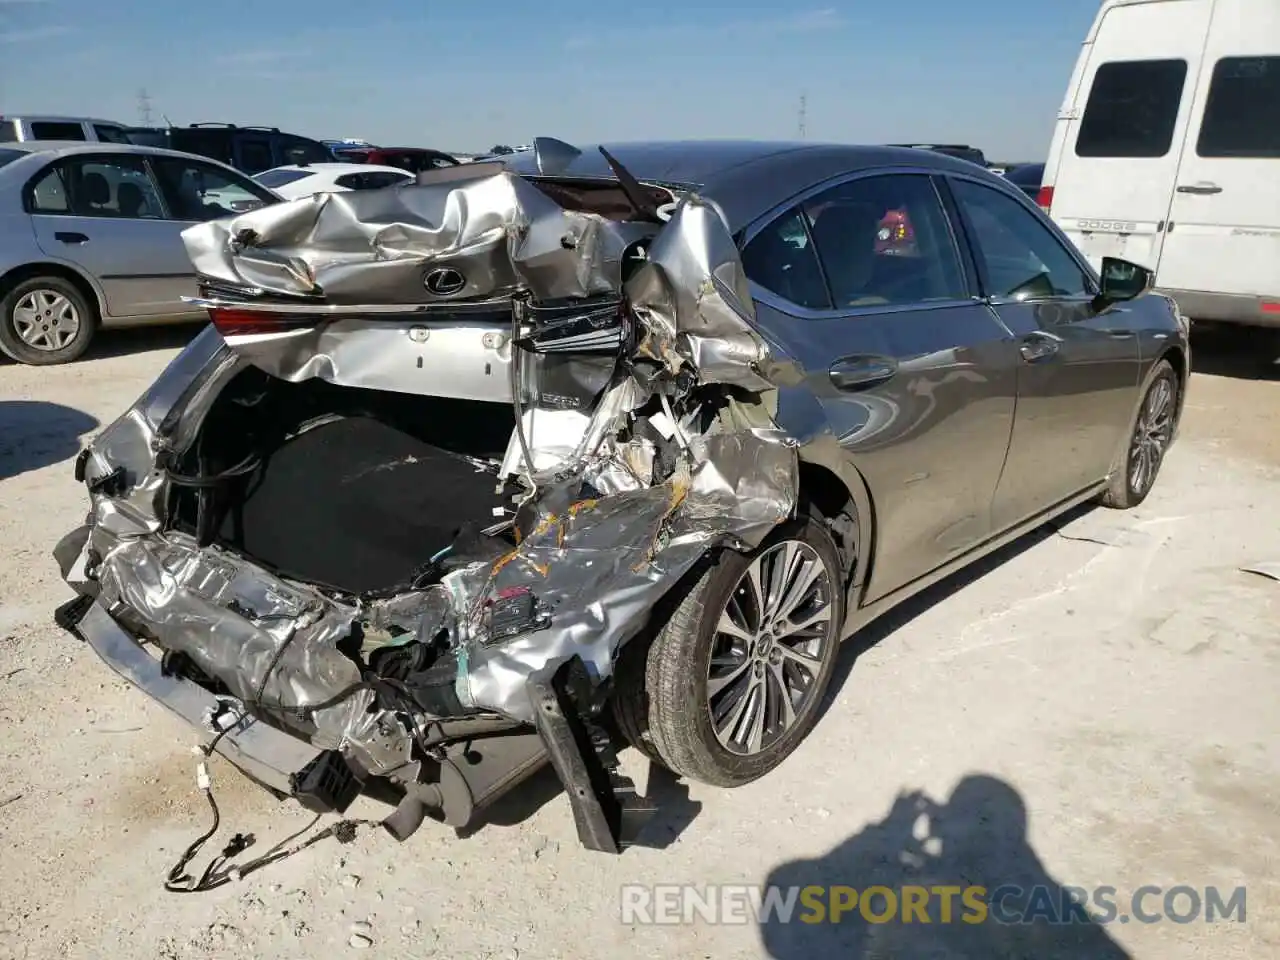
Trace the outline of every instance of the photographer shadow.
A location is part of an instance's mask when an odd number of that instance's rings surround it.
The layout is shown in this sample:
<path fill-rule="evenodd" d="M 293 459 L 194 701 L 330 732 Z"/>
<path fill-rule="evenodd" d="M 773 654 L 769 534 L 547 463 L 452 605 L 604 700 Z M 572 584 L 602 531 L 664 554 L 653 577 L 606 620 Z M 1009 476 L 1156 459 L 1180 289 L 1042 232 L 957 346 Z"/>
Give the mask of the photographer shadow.
<path fill-rule="evenodd" d="M 1072 909 L 1071 893 L 1050 876 L 1027 841 L 1027 810 L 1016 789 L 992 776 L 969 775 L 956 786 L 947 803 L 939 805 L 922 793 L 901 794 L 884 820 L 871 825 L 817 861 L 792 861 L 773 870 L 766 881 L 785 895 L 789 888 L 822 887 L 801 895 L 788 922 L 764 913 L 760 933 L 768 955 L 779 960 L 804 960 L 815 957 L 867 958 L 878 957 L 942 958 L 1066 960 L 1120 960 L 1129 956 L 1082 908 Z M 832 918 L 833 887 L 853 888 L 859 898 L 851 903 L 853 891 L 844 891 L 846 912 Z M 906 899 L 914 897 L 928 915 L 905 913 Z M 873 887 L 883 888 L 863 904 L 863 892 Z M 950 896 L 935 892 L 939 887 L 952 888 Z M 950 901 L 949 917 L 944 910 L 943 899 Z"/>

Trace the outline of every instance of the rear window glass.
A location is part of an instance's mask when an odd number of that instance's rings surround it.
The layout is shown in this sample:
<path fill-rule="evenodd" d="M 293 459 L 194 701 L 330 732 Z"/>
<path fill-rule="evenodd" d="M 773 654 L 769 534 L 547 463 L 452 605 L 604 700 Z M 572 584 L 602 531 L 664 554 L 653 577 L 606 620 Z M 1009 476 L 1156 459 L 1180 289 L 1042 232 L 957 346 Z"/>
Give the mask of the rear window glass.
<path fill-rule="evenodd" d="M 40 140 L 82 141 L 86 139 L 82 125 L 77 122 L 38 122 L 31 122 L 32 139 Z"/>
<path fill-rule="evenodd" d="M 282 161 L 288 164 L 299 164 L 323 162 L 328 162 L 334 159 L 329 149 L 318 142 L 291 135 L 281 135 L 278 141 L 278 145 Z"/>
<path fill-rule="evenodd" d="M 1202 157 L 1280 158 L 1280 57 L 1232 57 L 1219 60 L 1214 68 L 1196 152 Z"/>
<path fill-rule="evenodd" d="M 292 170 L 276 169 L 266 171 L 253 177 L 255 181 L 268 188 L 276 188 L 314 175 L 314 171 L 306 170 Z"/>
<path fill-rule="evenodd" d="M 1076 141 L 1076 155 L 1085 157 L 1155 158 L 1165 156 L 1170 150 L 1188 67 L 1184 60 L 1149 60 L 1106 63 L 1097 70 Z"/>

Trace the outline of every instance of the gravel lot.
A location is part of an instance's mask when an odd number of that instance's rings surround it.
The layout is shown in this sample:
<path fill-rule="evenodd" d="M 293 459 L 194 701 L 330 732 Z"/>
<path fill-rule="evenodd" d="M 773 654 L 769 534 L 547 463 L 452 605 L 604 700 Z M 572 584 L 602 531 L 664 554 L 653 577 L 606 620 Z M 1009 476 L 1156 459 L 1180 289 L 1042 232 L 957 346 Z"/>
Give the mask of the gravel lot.
<path fill-rule="evenodd" d="M 146 387 L 190 331 L 110 335 L 93 358 L 63 369 L 0 368 L 0 598 L 0 957 L 297 957 L 349 951 L 355 922 L 380 957 L 783 957 L 887 955 L 922 956 L 943 942 L 978 958 L 1020 950 L 1009 928 L 728 925 L 629 926 L 619 922 L 620 886 L 631 883 L 895 884 L 914 881 L 898 852 L 913 845 L 910 819 L 890 813 L 899 794 L 922 791 L 943 807 L 933 821 L 944 842 L 927 875 L 934 883 L 1113 885 L 1124 896 L 1143 885 L 1248 886 L 1246 923 L 1127 923 L 1092 928 L 1078 956 L 1102 957 L 1104 940 L 1137 957 L 1243 957 L 1280 956 L 1280 635 L 1280 584 L 1240 567 L 1280 558 L 1280 374 L 1259 375 L 1229 335 L 1201 341 L 1182 434 L 1148 503 L 1134 512 L 1085 511 L 1060 528 L 1028 537 L 961 579 L 932 590 L 844 653 L 830 710 L 801 750 L 771 777 L 732 792 L 653 779 L 663 807 L 644 848 L 614 858 L 583 852 L 553 774 L 538 777 L 466 838 L 429 824 L 403 846 L 371 829 L 344 847 L 332 839 L 208 895 L 171 896 L 160 885 L 176 854 L 207 826 L 207 809 L 195 789 L 190 732 L 107 670 L 90 651 L 52 626 L 50 612 L 67 594 L 48 551 L 85 511 L 85 495 L 70 473 L 81 439 L 115 416 Z M 219 761 L 214 771 L 224 833 L 255 833 L 260 850 L 309 823 L 304 811 L 275 802 Z"/>

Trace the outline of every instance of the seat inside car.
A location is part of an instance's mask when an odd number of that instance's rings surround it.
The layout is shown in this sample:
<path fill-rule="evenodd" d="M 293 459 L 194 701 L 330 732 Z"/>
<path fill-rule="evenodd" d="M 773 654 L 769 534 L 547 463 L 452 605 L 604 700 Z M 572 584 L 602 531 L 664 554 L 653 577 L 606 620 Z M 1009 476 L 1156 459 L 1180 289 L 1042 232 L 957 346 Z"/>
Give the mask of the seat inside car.
<path fill-rule="evenodd" d="M 144 210 L 147 205 L 145 196 L 141 188 L 136 183 L 122 182 L 117 189 L 117 206 L 122 217 L 131 218 L 138 218 L 144 216 L 148 211 Z"/>
<path fill-rule="evenodd" d="M 81 177 L 76 206 L 80 208 L 79 212 L 85 215 L 99 215 L 110 212 L 104 209 L 111 203 L 111 189 L 106 177 L 96 172 L 90 172 Z"/>
<path fill-rule="evenodd" d="M 879 224 L 885 212 L 880 204 L 837 201 L 823 207 L 817 214 L 811 230 L 837 308 L 888 303 L 889 299 L 878 295 L 875 289 L 877 266 L 876 246 Z"/>

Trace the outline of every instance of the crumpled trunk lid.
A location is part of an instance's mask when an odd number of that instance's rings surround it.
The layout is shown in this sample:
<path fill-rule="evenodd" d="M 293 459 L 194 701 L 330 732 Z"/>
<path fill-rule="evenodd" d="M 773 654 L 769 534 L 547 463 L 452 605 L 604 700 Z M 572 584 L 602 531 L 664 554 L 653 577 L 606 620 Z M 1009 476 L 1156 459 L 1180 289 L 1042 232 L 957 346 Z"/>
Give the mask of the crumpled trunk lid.
<path fill-rule="evenodd" d="M 316 740 L 357 751 L 365 767 L 386 774 L 411 762 L 419 734 L 412 714 L 345 683 L 370 671 L 351 657 L 353 623 L 396 622 L 398 642 L 427 649 L 451 671 L 458 709 L 496 713 L 528 723 L 535 718 L 526 679 L 559 660 L 579 656 L 596 682 L 610 676 L 619 646 L 641 631 L 658 602 L 710 549 L 754 547 L 795 508 L 798 472 L 795 442 L 773 420 L 776 402 L 768 348 L 754 331 L 750 291 L 725 220 L 710 202 L 687 195 L 667 222 L 629 222 L 559 206 L 531 183 L 508 172 L 478 172 L 475 178 L 299 200 L 190 228 L 183 234 L 214 322 L 167 370 L 147 396 L 94 441 L 82 469 L 93 500 L 89 571 L 104 604 L 169 651 L 182 650 L 252 708 L 259 691 L 272 712 L 305 715 Z M 190 450 L 212 405 L 231 379 L 251 365 L 290 383 L 318 378 L 340 386 L 511 403 L 517 424 L 501 472 L 520 479 L 502 551 L 443 570 L 400 597 L 371 600 L 339 596 L 273 574 L 173 532 L 167 510 L 173 466 Z"/>

